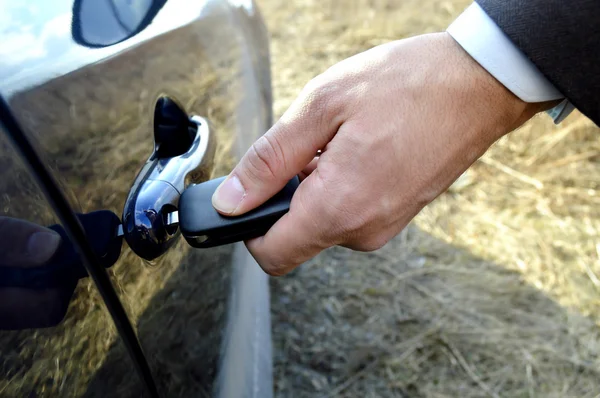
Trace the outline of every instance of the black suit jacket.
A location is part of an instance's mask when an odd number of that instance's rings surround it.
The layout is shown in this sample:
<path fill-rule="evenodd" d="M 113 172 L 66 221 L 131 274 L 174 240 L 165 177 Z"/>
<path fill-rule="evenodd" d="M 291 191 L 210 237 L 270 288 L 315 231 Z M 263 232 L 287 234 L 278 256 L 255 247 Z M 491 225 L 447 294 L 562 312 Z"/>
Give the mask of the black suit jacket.
<path fill-rule="evenodd" d="M 507 35 L 533 62 L 550 81 L 582 112 L 592 119 L 596 124 L 600 126 L 600 0 L 475 0 Z"/>

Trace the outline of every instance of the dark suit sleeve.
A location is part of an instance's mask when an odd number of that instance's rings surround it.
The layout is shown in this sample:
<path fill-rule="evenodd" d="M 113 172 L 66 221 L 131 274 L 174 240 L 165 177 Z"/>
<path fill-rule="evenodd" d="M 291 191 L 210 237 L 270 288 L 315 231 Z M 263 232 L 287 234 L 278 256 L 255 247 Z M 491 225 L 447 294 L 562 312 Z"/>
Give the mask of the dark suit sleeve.
<path fill-rule="evenodd" d="M 550 81 L 583 113 L 600 126 L 600 0 L 475 0 L 507 35 L 533 62 Z"/>

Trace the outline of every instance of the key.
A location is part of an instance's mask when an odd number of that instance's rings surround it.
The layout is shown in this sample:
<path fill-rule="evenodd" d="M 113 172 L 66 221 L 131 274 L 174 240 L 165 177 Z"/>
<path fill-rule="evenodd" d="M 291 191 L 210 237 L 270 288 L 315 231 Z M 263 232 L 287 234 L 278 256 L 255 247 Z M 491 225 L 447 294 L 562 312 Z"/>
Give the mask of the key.
<path fill-rule="evenodd" d="M 208 248 L 243 241 L 264 235 L 289 209 L 292 197 L 299 184 L 298 177 L 294 178 L 278 193 L 264 204 L 241 216 L 227 217 L 218 213 L 212 205 L 212 196 L 216 189 L 226 177 L 223 177 L 188 187 L 180 197 L 178 211 L 167 213 L 165 226 L 178 226 L 189 245 L 195 248 Z M 67 286 L 70 290 L 79 280 L 88 276 L 77 251 L 60 224 L 48 227 L 61 235 L 61 243 L 56 252 L 46 264 L 38 267 L 17 267 L 0 264 L 0 287 L 19 287 L 33 289 L 44 289 Z M 121 254 L 123 228 L 117 215 L 107 210 L 77 215 L 102 265 L 108 268 L 115 264 Z"/>
<path fill-rule="evenodd" d="M 241 216 L 231 217 L 221 216 L 212 205 L 212 195 L 225 178 L 223 177 L 188 187 L 180 197 L 178 209 L 165 215 L 164 226 L 177 226 L 188 243 L 195 248 L 206 248 L 223 245 L 255 238 L 263 235 L 285 214 L 289 211 L 291 200 L 299 184 L 298 177 L 293 178 L 282 190 L 260 207 Z M 0 288 L 18 288 L 38 290 L 55 289 L 60 293 L 56 305 L 58 309 L 51 319 L 40 320 L 30 319 L 26 327 L 49 327 L 60 323 L 64 317 L 78 280 L 88 276 L 76 248 L 60 224 L 48 227 L 61 235 L 61 242 L 57 250 L 47 263 L 36 267 L 17 267 L 0 262 Z M 115 264 L 120 256 L 123 238 L 123 229 L 120 218 L 110 211 L 103 210 L 85 214 L 77 215 L 100 263 L 107 268 Z"/>
<path fill-rule="evenodd" d="M 212 195 L 226 177 L 222 177 L 199 184 L 191 186 L 184 191 L 179 200 L 179 212 L 168 215 L 172 222 L 179 222 L 179 226 L 183 236 L 192 247 L 199 248 L 208 248 L 243 241 L 262 236 L 289 210 L 292 197 L 299 184 L 298 177 L 294 177 L 279 193 L 257 208 L 241 216 L 230 217 L 224 216 L 217 212 L 212 205 Z"/>
<path fill-rule="evenodd" d="M 232 217 L 224 216 L 217 212 L 212 205 L 212 195 L 226 177 L 222 177 L 188 187 L 181 196 L 179 200 L 179 210 L 171 212 L 166 215 L 165 226 L 174 226 L 178 224 L 182 234 L 190 246 L 197 248 L 208 248 L 243 241 L 262 236 L 289 210 L 292 197 L 299 184 L 299 178 L 294 176 L 281 191 L 261 206 L 243 215 Z M 120 237 L 124 235 L 123 227 L 119 224 L 116 235 Z"/>

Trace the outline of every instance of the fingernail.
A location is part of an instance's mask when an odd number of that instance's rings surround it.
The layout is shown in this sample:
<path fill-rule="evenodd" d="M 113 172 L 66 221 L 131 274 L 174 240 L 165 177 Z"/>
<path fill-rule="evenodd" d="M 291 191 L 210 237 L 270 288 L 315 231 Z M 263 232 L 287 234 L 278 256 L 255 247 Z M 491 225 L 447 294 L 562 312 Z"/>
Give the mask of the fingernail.
<path fill-rule="evenodd" d="M 213 195 L 212 199 L 212 203 L 215 208 L 223 213 L 230 214 L 234 212 L 238 207 L 245 195 L 245 191 L 238 177 L 234 175 L 232 175 L 225 180 L 217 189 Z"/>
<path fill-rule="evenodd" d="M 37 232 L 30 236 L 27 243 L 27 254 L 32 263 L 40 265 L 49 260 L 56 251 L 59 245 L 61 238 L 57 233 L 48 231 L 49 232 Z"/>

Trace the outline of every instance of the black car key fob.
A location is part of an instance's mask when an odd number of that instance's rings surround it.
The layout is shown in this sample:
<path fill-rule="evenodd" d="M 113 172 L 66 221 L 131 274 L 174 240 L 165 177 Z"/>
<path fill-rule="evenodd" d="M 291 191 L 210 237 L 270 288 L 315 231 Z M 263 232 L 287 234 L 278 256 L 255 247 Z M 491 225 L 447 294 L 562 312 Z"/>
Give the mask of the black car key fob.
<path fill-rule="evenodd" d="M 183 236 L 192 247 L 199 248 L 205 248 L 223 245 L 255 238 L 264 235 L 276 221 L 289 211 L 291 200 L 299 184 L 298 177 L 294 177 L 280 192 L 259 207 L 241 216 L 229 217 L 219 214 L 212 205 L 212 195 L 226 177 L 222 177 L 199 184 L 191 186 L 184 191 L 179 200 L 179 226 Z"/>

